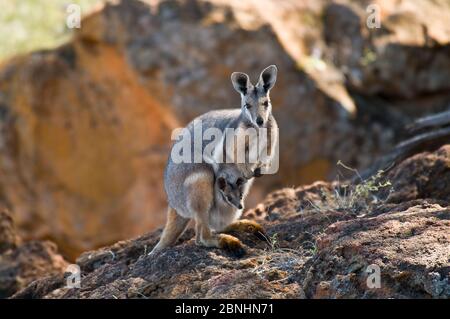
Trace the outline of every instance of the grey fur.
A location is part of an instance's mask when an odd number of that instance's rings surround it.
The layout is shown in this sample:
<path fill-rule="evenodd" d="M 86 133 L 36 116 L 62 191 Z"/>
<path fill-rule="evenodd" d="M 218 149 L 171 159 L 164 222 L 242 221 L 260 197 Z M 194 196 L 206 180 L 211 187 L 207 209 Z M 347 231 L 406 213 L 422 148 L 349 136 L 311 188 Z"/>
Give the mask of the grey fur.
<path fill-rule="evenodd" d="M 224 198 L 224 194 L 216 184 L 219 177 L 225 178 L 230 184 L 235 185 L 238 178 L 249 179 L 238 193 L 235 189 L 229 189 L 228 193 L 233 195 L 236 202 L 236 196 L 242 196 L 241 201 L 244 200 L 253 182 L 255 165 L 246 163 L 242 164 L 222 164 L 214 165 L 210 163 L 174 163 L 170 155 L 164 174 L 164 184 L 169 206 L 176 210 L 179 215 L 186 218 L 193 218 L 193 213 L 190 208 L 188 195 L 185 185 L 186 179 L 193 174 L 204 174 L 211 182 L 211 186 L 214 190 L 214 201 L 211 205 L 209 215 L 210 227 L 219 232 L 241 216 L 242 210 L 237 208 Z M 258 127 L 257 120 L 260 116 L 264 121 L 260 127 L 267 127 L 271 129 L 278 129 L 276 122 L 271 113 L 271 105 L 268 93 L 275 83 L 277 70 L 275 66 L 270 66 L 263 71 L 256 86 L 252 85 L 247 75 L 243 73 L 233 73 L 232 78 L 233 87 L 241 94 L 241 109 L 229 109 L 213 111 L 203 114 L 188 124 L 186 128 L 193 137 L 194 133 L 194 121 L 201 121 L 203 131 L 209 128 L 217 128 L 224 133 L 226 128 L 253 127 Z M 203 141 L 201 149 L 195 150 L 191 144 L 192 159 L 196 151 L 202 153 L 205 148 L 211 141 Z"/>

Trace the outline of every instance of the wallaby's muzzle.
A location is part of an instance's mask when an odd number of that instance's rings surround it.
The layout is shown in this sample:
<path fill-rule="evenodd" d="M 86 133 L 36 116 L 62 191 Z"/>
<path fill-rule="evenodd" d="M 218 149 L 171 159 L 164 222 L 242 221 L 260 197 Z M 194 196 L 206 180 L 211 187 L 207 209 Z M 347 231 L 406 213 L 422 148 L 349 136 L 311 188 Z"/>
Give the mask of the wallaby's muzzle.
<path fill-rule="evenodd" d="M 263 118 L 259 116 L 258 116 L 256 120 L 257 125 L 261 127 L 262 125 L 263 127 L 264 122 Z"/>

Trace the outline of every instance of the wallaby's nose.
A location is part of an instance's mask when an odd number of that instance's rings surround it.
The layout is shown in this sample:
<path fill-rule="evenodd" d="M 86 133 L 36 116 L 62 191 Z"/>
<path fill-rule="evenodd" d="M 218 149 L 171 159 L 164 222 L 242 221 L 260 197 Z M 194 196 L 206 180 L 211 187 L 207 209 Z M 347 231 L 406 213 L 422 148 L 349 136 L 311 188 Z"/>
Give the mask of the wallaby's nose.
<path fill-rule="evenodd" d="M 258 116 L 256 120 L 256 123 L 260 126 L 262 126 L 264 122 L 263 118 L 259 116 Z"/>
<path fill-rule="evenodd" d="M 256 177 L 260 177 L 262 176 L 261 169 L 260 167 L 259 167 L 255 169 L 253 173 L 253 176 Z"/>
<path fill-rule="evenodd" d="M 242 204 L 239 204 L 238 207 L 238 209 L 242 209 L 243 208 Z"/>

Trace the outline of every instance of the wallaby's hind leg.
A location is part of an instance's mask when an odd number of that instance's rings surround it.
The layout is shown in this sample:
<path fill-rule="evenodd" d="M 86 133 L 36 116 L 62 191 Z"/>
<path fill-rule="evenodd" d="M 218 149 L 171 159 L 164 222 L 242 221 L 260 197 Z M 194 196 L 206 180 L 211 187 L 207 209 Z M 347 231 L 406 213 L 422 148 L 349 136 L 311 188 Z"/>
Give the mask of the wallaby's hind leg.
<path fill-rule="evenodd" d="M 176 210 L 170 207 L 169 206 L 167 216 L 167 221 L 164 229 L 160 239 L 157 245 L 153 249 L 150 253 L 150 255 L 155 253 L 165 248 L 174 244 L 184 231 L 188 225 L 189 219 L 183 217 L 177 214 Z"/>
<path fill-rule="evenodd" d="M 255 221 L 244 219 L 240 220 L 238 220 L 232 223 L 226 227 L 223 231 L 224 233 L 233 232 L 249 233 L 253 234 L 262 240 L 265 240 L 265 231 L 263 227 Z"/>
<path fill-rule="evenodd" d="M 196 222 L 195 225 L 195 241 L 197 245 L 201 245 L 202 244 L 201 241 L 201 226 L 200 224 Z"/>
<path fill-rule="evenodd" d="M 195 211 L 196 229 L 196 243 L 208 247 L 215 247 L 223 249 L 233 254 L 238 257 L 245 255 L 245 250 L 241 241 L 237 238 L 233 236 L 225 234 L 216 234 L 212 233 L 209 227 L 209 220 L 208 211 L 202 210 Z"/>

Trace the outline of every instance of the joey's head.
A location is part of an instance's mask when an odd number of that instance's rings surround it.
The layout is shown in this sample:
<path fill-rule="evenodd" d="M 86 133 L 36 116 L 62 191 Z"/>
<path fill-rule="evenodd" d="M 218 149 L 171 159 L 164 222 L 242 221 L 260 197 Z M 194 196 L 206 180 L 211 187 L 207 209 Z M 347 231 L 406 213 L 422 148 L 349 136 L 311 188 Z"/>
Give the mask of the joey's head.
<path fill-rule="evenodd" d="M 243 115 L 251 122 L 259 127 L 264 127 L 272 111 L 272 107 L 269 95 L 271 89 L 275 84 L 277 76 L 277 68 L 275 65 L 271 65 L 263 70 L 256 85 L 253 85 L 250 81 L 249 77 L 246 73 L 236 72 L 232 73 L 231 78 L 233 86 L 237 92 L 241 94 L 241 107 Z"/>
<path fill-rule="evenodd" d="M 219 193 L 223 200 L 228 204 L 238 209 L 244 209 L 243 200 L 244 187 L 246 180 L 242 177 L 238 177 L 232 176 L 225 174 L 220 174 L 216 179 L 216 186 Z"/>

